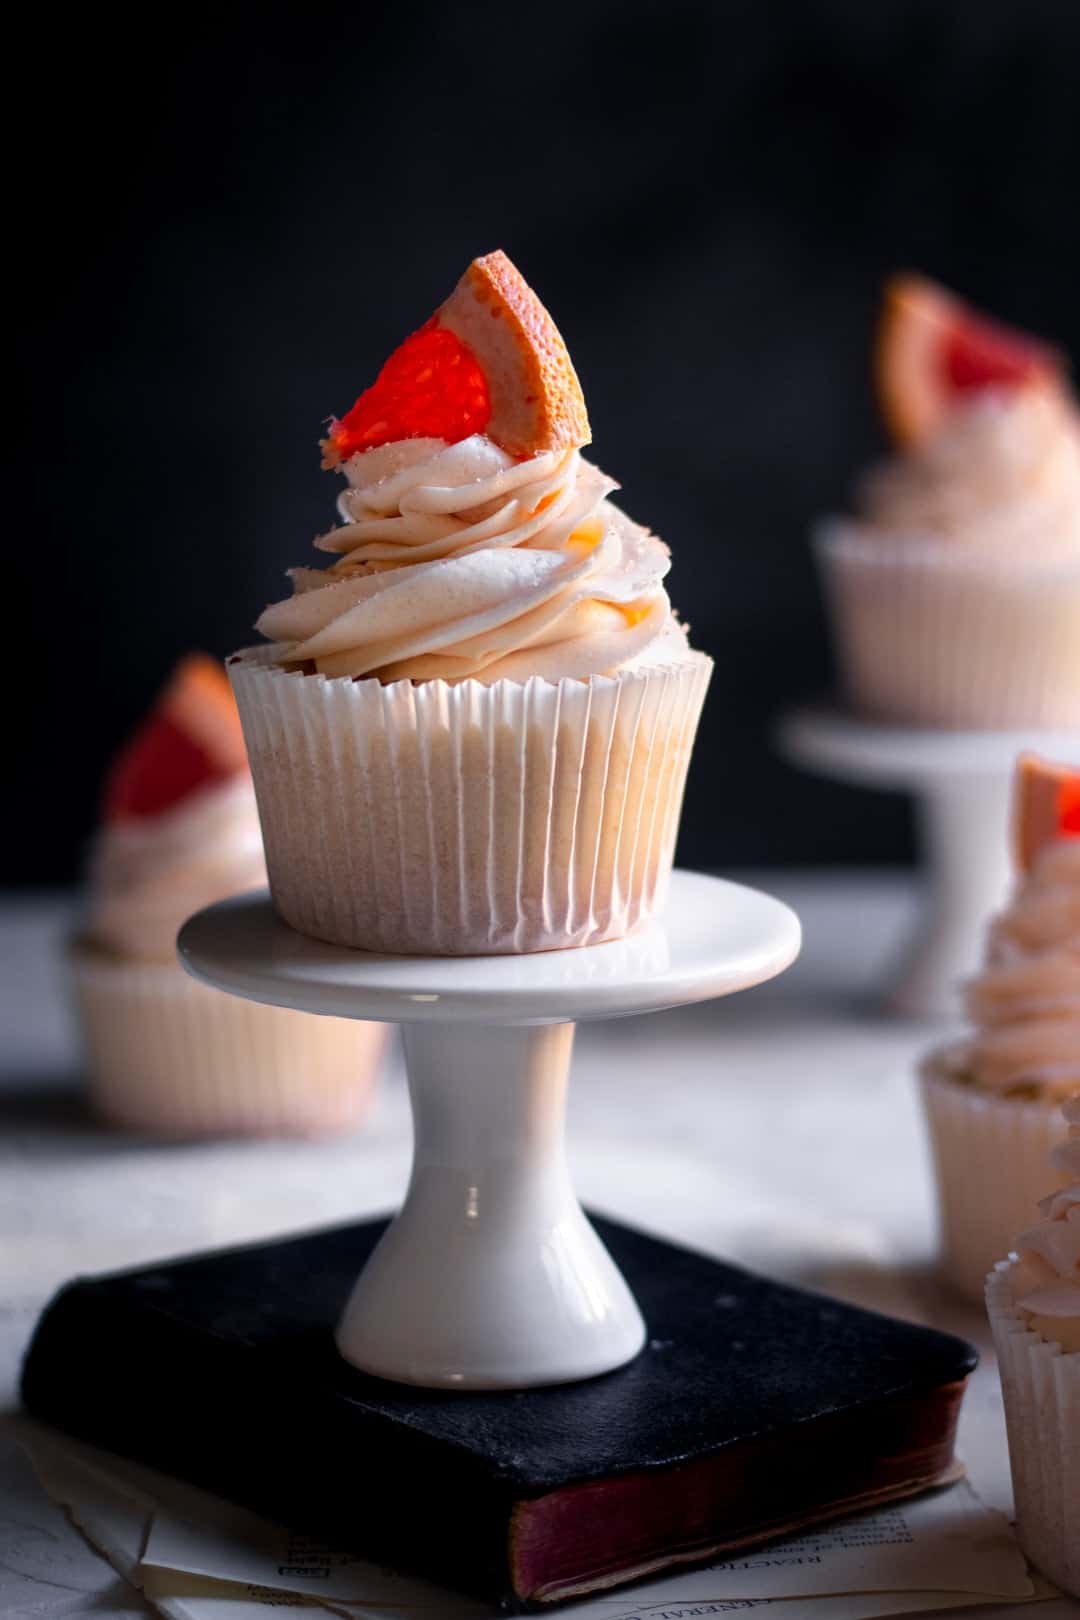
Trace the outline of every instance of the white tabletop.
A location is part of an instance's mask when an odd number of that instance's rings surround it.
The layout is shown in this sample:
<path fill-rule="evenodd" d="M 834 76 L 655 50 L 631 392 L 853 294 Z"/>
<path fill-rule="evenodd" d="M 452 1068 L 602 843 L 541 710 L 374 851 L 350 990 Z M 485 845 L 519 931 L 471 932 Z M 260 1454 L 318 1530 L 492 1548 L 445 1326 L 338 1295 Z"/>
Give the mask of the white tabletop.
<path fill-rule="evenodd" d="M 873 1008 L 872 991 L 911 920 L 915 894 L 902 876 L 741 874 L 792 904 L 804 922 L 804 955 L 779 979 L 730 1000 L 583 1027 L 579 1032 L 570 1102 L 570 1157 L 585 1203 L 668 1236 L 858 1301 L 959 1331 L 979 1343 L 985 1359 L 965 1401 L 960 1445 L 976 1488 L 993 1505 L 1008 1509 L 1010 1496 L 999 1392 L 980 1315 L 940 1295 L 926 1273 L 934 1239 L 930 1174 L 913 1080 L 914 1061 L 941 1029 L 886 1021 Z M 38 1312 L 52 1290 L 68 1277 L 387 1210 L 401 1195 L 409 1160 L 408 1113 L 396 1051 L 368 1129 L 338 1143 L 225 1143 L 165 1148 L 108 1134 L 85 1116 L 57 946 L 72 915 L 67 899 L 53 895 L 0 905 L 0 1023 L 4 1031 L 0 1076 L 0 1412 L 14 1407 L 18 1362 Z M 137 1595 L 114 1589 L 110 1605 L 30 1585 L 25 1596 L 27 1612 L 97 1617 L 143 1612 Z M 0 1517 L 18 1518 L 19 1494 L 37 1489 L 16 1456 L 10 1422 L 0 1415 Z M 1077 1607 L 1064 1599 L 1038 1606 L 1039 1620 L 1062 1620 Z M 965 1611 L 974 1617 L 1022 1612 L 990 1605 Z"/>

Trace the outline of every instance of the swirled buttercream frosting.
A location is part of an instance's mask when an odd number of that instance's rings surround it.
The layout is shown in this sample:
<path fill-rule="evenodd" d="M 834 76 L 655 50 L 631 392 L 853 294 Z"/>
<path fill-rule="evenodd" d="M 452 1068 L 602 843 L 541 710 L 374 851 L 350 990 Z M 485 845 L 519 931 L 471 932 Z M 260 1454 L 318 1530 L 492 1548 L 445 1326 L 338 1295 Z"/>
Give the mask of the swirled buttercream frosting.
<path fill-rule="evenodd" d="M 866 530 L 892 538 L 944 540 L 955 546 L 994 550 L 1021 564 L 1061 558 L 1080 559 L 1080 418 L 1064 391 L 1030 388 L 1003 391 L 992 388 L 975 392 L 966 402 L 956 406 L 929 436 L 869 473 L 859 488 L 857 506 Z"/>
<path fill-rule="evenodd" d="M 89 906 L 83 933 L 85 940 L 120 957 L 140 961 L 175 961 L 177 931 L 194 912 L 227 896 L 266 884 L 266 869 L 252 781 L 245 775 L 203 789 L 173 809 L 152 817 L 111 822 L 102 827 L 91 862 Z"/>
<path fill-rule="evenodd" d="M 1016 1239 L 1017 1262 L 1011 1279 L 1017 1307 L 1028 1316 L 1030 1326 L 1047 1338 L 1062 1345 L 1065 1352 L 1080 1352 L 1080 1094 L 1064 1104 L 1063 1113 L 1069 1128 L 1067 1141 L 1052 1152 L 1051 1162 L 1064 1176 L 1068 1184 L 1042 1201 L 1039 1207 L 1043 1219 Z"/>
<path fill-rule="evenodd" d="M 572 447 L 516 459 L 486 436 L 477 433 L 453 443 L 431 438 L 404 439 L 354 454 L 341 464 L 348 485 L 338 503 L 341 522 L 315 544 L 336 559 L 327 567 L 292 570 L 293 596 L 265 609 L 257 629 L 274 643 L 278 663 L 331 676 L 376 677 L 380 680 L 553 680 L 610 674 L 643 660 L 685 657 L 686 635 L 675 620 L 663 582 L 669 567 L 668 547 L 630 519 L 608 498 L 617 485 Z"/>
<path fill-rule="evenodd" d="M 985 969 L 966 986 L 967 1009 L 976 1027 L 973 1036 L 955 1053 L 956 1072 L 979 1086 L 1000 1095 L 1050 1101 L 1064 1099 L 1080 1089 L 1080 838 L 1068 837 L 1047 843 L 1019 883 L 1010 904 L 991 924 Z"/>

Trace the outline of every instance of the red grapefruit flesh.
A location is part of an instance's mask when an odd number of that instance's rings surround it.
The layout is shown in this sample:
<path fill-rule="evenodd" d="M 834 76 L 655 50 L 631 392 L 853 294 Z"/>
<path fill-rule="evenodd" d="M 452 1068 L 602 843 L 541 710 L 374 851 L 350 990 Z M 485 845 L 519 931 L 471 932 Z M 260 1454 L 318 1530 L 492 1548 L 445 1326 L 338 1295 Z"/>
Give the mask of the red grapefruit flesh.
<path fill-rule="evenodd" d="M 1080 774 L 1076 779 L 1064 785 L 1059 798 L 1059 830 L 1061 835 L 1067 837 L 1080 837 Z"/>
<path fill-rule="evenodd" d="M 1029 753 L 1018 759 L 1014 781 L 1014 838 L 1016 857 L 1020 870 L 1027 871 L 1045 846 L 1061 838 L 1080 837 L 1080 768 L 1049 763 Z"/>
<path fill-rule="evenodd" d="M 946 290 L 919 276 L 899 275 L 887 284 L 875 351 L 875 377 L 880 405 L 891 435 L 902 445 L 917 444 L 933 432 L 960 400 L 984 389 L 1012 390 L 1021 387 L 1061 387 L 1064 369 L 1060 356 L 1044 344 L 973 311 Z"/>
<path fill-rule="evenodd" d="M 226 781 L 248 769 L 239 716 L 223 666 L 204 654 L 192 654 L 180 662 L 149 715 L 119 753 L 106 779 L 103 810 L 107 821 L 153 817 L 175 808 L 195 792 Z"/>
<path fill-rule="evenodd" d="M 431 319 L 392 354 L 376 380 L 342 419 L 333 421 L 325 447 L 327 464 L 333 465 L 360 451 L 405 438 L 434 437 L 452 443 L 482 431 L 511 455 L 521 458 L 587 444 L 591 436 L 581 388 L 564 342 L 549 314 L 505 254 L 496 252 L 473 261 L 452 294 Z"/>
<path fill-rule="evenodd" d="M 375 383 L 361 395 L 346 416 L 333 424 L 330 437 L 337 459 L 343 460 L 360 451 L 405 438 L 434 437 L 453 443 L 485 429 L 491 416 L 491 405 L 485 377 L 468 347 L 451 332 L 436 325 L 436 317 L 402 343 L 383 366 Z"/>

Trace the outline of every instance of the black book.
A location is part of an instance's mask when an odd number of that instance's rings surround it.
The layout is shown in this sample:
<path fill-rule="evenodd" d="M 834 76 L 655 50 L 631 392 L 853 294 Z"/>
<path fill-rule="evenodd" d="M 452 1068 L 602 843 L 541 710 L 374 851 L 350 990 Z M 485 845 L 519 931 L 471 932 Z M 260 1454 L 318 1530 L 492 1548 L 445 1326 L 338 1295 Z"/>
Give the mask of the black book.
<path fill-rule="evenodd" d="M 337 1356 L 331 1333 L 351 1285 L 386 1223 L 355 1225 L 71 1283 L 58 1293 L 39 1324 L 24 1366 L 22 1396 L 32 1414 L 80 1438 L 179 1476 L 292 1527 L 317 1532 L 372 1558 L 521 1609 L 539 1607 L 692 1563 L 932 1486 L 949 1471 L 962 1391 L 977 1358 L 959 1339 L 770 1281 L 604 1220 L 595 1225 L 636 1293 L 650 1330 L 649 1345 L 630 1365 L 594 1380 L 524 1392 L 467 1393 L 421 1390 L 360 1374 Z"/>

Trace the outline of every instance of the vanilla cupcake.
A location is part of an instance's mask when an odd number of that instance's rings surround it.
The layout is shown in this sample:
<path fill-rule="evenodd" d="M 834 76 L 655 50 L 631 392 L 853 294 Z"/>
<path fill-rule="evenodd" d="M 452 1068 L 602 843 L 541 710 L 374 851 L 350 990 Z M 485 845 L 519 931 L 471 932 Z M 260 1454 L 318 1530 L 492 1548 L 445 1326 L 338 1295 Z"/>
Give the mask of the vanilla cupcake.
<path fill-rule="evenodd" d="M 611 503 L 615 483 L 581 456 L 590 436 L 580 385 L 552 319 L 504 255 L 475 260 L 438 314 L 402 345 L 324 444 L 325 464 L 344 476 L 339 525 L 316 543 L 335 560 L 326 569 L 294 569 L 292 598 L 266 609 L 257 626 L 272 644 L 229 661 L 258 796 L 273 901 L 284 919 L 302 932 L 343 945 L 402 953 L 508 953 L 584 945 L 625 935 L 658 911 L 666 892 L 688 762 L 712 663 L 689 647 L 664 589 L 669 550 Z"/>
<path fill-rule="evenodd" d="M 817 541 L 844 686 L 851 706 L 871 719 L 913 726 L 989 729 L 1080 727 L 1080 419 L 1056 357 L 1040 345 L 982 320 L 935 285 L 905 276 L 889 287 L 878 350 L 878 383 L 885 414 L 899 447 L 895 458 L 870 473 L 858 491 L 856 518 L 824 524 Z"/>
<path fill-rule="evenodd" d="M 1047 1158 L 1065 1136 L 1059 1105 L 1080 1088 L 1080 770 L 1047 766 L 1029 756 L 1018 762 L 1015 792 L 1015 823 L 1019 876 L 1012 900 L 990 926 L 985 969 L 966 986 L 966 1005 L 975 1027 L 971 1036 L 931 1055 L 922 1069 L 922 1087 L 936 1166 L 945 1272 L 962 1292 L 977 1298 L 993 1258 L 1007 1252 L 1012 1238 L 1045 1188 Z"/>
<path fill-rule="evenodd" d="M 1015 1240 L 1015 1254 L 995 1267 L 986 1280 L 986 1302 L 999 1363 L 1006 1417 L 1019 1539 L 1030 1560 L 1064 1590 L 1080 1598 L 1080 1098 L 1076 1096 L 1062 1107 L 1069 1138 L 1051 1155 L 1065 1185 L 1039 1203 L 1043 1219 Z"/>
<path fill-rule="evenodd" d="M 381 1026 L 313 1016 L 243 1001 L 196 983 L 181 969 L 176 956 L 176 932 L 191 913 L 229 895 L 264 886 L 266 877 L 256 806 L 237 715 L 224 672 L 213 660 L 195 654 L 180 663 L 150 716 L 118 758 L 106 786 L 103 824 L 93 851 L 86 916 L 69 956 L 87 1052 L 93 1102 L 100 1113 L 118 1126 L 171 1136 L 219 1134 L 320 1134 L 356 1126 L 366 1111 L 384 1038 Z"/>

